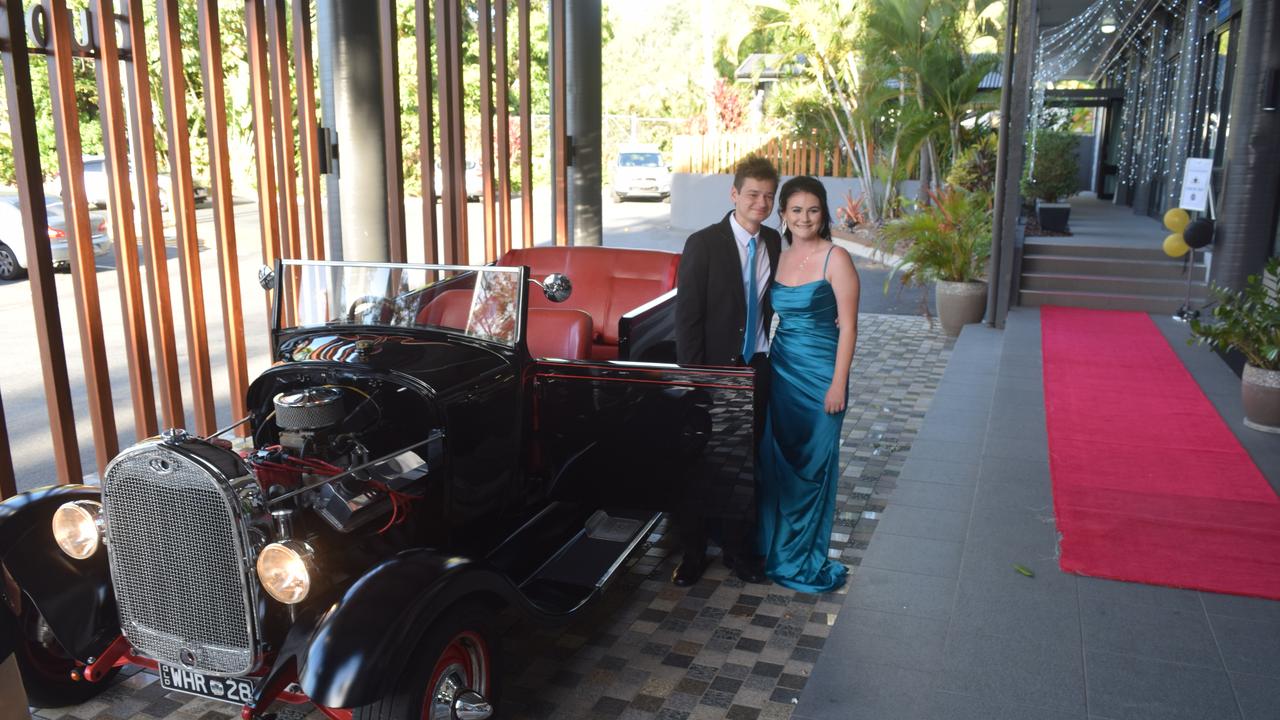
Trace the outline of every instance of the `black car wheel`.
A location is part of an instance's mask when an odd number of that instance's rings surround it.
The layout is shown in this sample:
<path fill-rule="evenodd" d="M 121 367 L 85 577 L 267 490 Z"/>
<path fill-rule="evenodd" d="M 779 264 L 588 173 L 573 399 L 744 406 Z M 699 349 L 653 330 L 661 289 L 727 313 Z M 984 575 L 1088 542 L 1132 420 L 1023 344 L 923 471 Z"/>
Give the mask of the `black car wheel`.
<path fill-rule="evenodd" d="M 37 708 L 54 708 L 81 704 L 91 699 L 109 686 L 120 668 L 113 668 L 98 682 L 72 679 L 72 671 L 82 671 L 82 667 L 67 653 L 52 635 L 39 612 L 28 600 L 24 605 L 20 622 L 25 640 L 14 649 L 29 703 Z"/>
<path fill-rule="evenodd" d="M 5 243 L 0 243 L 0 280 L 15 280 L 26 276 L 26 271 L 19 263 L 17 258 L 13 251 Z"/>
<path fill-rule="evenodd" d="M 490 717 L 497 690 L 497 678 L 494 660 L 496 639 L 490 624 L 491 613 L 482 608 L 457 608 L 444 615 L 427 631 L 392 693 L 380 702 L 356 709 L 354 717 L 363 720 L 479 720 Z"/>

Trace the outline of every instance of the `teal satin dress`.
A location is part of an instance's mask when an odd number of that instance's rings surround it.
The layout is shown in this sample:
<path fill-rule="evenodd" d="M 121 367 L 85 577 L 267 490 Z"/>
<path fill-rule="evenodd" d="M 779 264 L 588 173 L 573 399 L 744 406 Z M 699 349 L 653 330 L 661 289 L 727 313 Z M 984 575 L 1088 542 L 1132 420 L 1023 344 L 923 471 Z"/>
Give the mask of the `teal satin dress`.
<path fill-rule="evenodd" d="M 771 288 L 772 307 L 781 320 L 771 343 L 772 386 L 760 450 L 759 486 L 760 542 L 766 573 L 774 582 L 799 591 L 814 593 L 826 592 L 844 585 L 848 568 L 828 557 L 838 479 L 840 434 L 845 412 L 830 414 L 824 411 L 825 397 L 833 377 L 839 333 L 835 322 L 837 309 L 834 291 L 826 278 L 826 261 L 822 279 L 792 287 L 774 282 Z"/>

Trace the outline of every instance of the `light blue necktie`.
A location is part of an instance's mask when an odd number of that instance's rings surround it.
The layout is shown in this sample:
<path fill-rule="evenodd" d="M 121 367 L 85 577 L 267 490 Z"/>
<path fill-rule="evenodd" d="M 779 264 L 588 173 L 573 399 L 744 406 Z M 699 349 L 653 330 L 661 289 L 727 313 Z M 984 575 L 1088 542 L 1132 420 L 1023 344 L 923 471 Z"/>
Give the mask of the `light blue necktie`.
<path fill-rule="evenodd" d="M 747 243 L 746 280 L 747 295 L 746 300 L 746 326 L 742 356 L 744 362 L 749 362 L 755 351 L 756 343 L 756 331 L 758 307 L 757 271 L 756 264 L 757 238 L 753 235 Z"/>

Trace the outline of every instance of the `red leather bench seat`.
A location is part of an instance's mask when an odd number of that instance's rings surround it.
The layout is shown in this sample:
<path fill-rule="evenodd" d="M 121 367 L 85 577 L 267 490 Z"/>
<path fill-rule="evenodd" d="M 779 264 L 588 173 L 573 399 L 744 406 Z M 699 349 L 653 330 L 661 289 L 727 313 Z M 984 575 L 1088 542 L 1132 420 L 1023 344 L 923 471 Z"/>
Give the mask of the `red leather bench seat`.
<path fill-rule="evenodd" d="M 593 334 L 589 359 L 608 360 L 617 358 L 619 321 L 624 314 L 675 288 L 680 254 L 668 252 L 596 247 L 561 247 L 551 246 L 510 250 L 496 264 L 503 266 L 528 266 L 534 279 L 541 280 L 551 273 L 559 272 L 568 276 L 574 286 L 570 298 L 562 303 L 553 303 L 545 298 L 536 287 L 530 287 L 530 309 L 578 309 L 591 316 Z M 531 313 L 529 326 L 530 346 L 534 344 L 535 325 Z"/>
<path fill-rule="evenodd" d="M 580 310 L 569 308 L 530 308 L 527 320 L 527 344 L 531 356 L 535 358 L 553 358 L 573 360 L 585 360 L 591 358 L 592 323 L 590 315 Z"/>
<path fill-rule="evenodd" d="M 556 306 L 552 308 L 530 308 L 527 320 L 528 348 L 532 356 L 576 360 L 590 359 L 593 333 L 591 316 L 584 311 Z M 438 326 L 463 331 L 467 329 L 473 292 L 469 289 L 446 290 L 430 301 L 418 314 L 416 320 L 418 324 Z"/>
<path fill-rule="evenodd" d="M 456 289 L 444 291 L 430 300 L 428 304 L 420 310 L 416 318 L 416 323 L 424 325 L 432 325 L 459 330 L 466 330 L 473 293 L 472 289 Z"/>

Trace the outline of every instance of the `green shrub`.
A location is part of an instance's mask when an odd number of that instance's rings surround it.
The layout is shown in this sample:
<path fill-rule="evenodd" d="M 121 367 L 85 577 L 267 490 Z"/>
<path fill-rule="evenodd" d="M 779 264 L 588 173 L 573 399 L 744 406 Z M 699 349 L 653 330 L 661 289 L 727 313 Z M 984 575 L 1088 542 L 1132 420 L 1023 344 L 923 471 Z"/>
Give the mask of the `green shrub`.
<path fill-rule="evenodd" d="M 1078 167 L 1076 153 L 1078 142 L 1076 136 L 1067 132 L 1042 130 L 1035 132 L 1034 174 L 1031 172 L 1032 160 L 1029 155 L 1021 185 L 1022 194 L 1029 199 L 1047 202 L 1057 202 L 1076 192 Z M 1028 153 L 1032 146 L 1028 142 Z"/>
<path fill-rule="evenodd" d="M 1280 285 L 1280 257 L 1273 257 L 1268 261 L 1262 276 L 1254 275 L 1249 277 L 1243 290 L 1234 292 L 1215 285 L 1210 289 L 1218 302 L 1212 311 L 1213 323 L 1203 323 L 1196 319 L 1191 321 L 1192 341 L 1208 345 L 1220 351 L 1235 349 L 1242 353 L 1251 365 L 1266 370 L 1280 370 L 1280 296 L 1277 289 Z"/>

